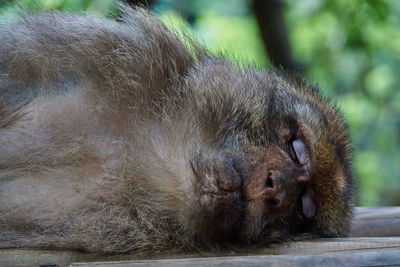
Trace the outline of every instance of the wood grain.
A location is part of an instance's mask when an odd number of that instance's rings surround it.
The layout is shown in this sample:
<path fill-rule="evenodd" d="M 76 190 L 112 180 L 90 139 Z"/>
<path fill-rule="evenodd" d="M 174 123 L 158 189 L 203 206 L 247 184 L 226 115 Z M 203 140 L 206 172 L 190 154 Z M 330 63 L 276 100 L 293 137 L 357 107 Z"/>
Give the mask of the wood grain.
<path fill-rule="evenodd" d="M 234 265 L 247 266 L 379 266 L 383 265 L 390 266 L 400 266 L 400 207 L 382 207 L 378 208 L 357 208 L 351 232 L 352 237 L 346 238 L 316 239 L 306 241 L 286 243 L 235 254 L 215 254 L 211 253 L 201 254 L 172 254 L 168 253 L 160 254 L 125 255 L 108 255 L 94 254 L 71 251 L 31 250 L 25 249 L 0 249 L 0 266 L 76 266 L 110 266 L 114 267 L 131 266 L 184 266 L 188 265 L 203 266 L 230 266 Z"/>
<path fill-rule="evenodd" d="M 400 236 L 400 207 L 380 207 L 374 208 L 360 207 L 355 209 L 355 216 L 353 221 L 353 225 L 351 231 L 351 236 L 358 237 L 369 237 Z"/>

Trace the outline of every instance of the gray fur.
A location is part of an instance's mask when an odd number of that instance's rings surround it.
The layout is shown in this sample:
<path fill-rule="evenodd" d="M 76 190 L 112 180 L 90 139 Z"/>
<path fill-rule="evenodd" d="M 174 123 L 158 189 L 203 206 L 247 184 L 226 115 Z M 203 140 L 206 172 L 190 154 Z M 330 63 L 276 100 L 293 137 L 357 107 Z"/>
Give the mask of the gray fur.
<path fill-rule="evenodd" d="M 191 51 L 154 16 L 141 9 L 132 10 L 127 8 L 121 22 L 52 12 L 26 17 L 21 22 L 0 26 L 0 244 L 12 247 L 43 247 L 78 249 L 101 252 L 133 252 L 171 250 L 235 249 L 245 244 L 266 243 L 301 236 L 342 236 L 347 233 L 351 214 L 352 181 L 347 129 L 336 109 L 308 85 L 272 71 L 262 72 L 246 66 L 237 66 L 222 58 L 215 58 L 191 41 Z M 316 190 L 318 215 L 312 222 L 307 222 L 307 231 L 296 232 L 287 214 L 279 215 L 268 214 L 259 202 L 243 198 L 244 211 L 233 211 L 229 213 L 239 226 L 219 225 L 218 204 L 227 197 L 218 186 L 225 174 L 215 174 L 227 167 L 222 163 L 226 155 L 234 155 L 244 162 L 258 162 L 262 157 L 292 164 L 284 150 L 287 118 L 294 118 L 304 130 L 314 165 L 311 174 L 312 187 Z M 231 241 L 229 237 L 235 230 L 239 240 Z M 225 231 L 219 239 L 216 225 Z"/>

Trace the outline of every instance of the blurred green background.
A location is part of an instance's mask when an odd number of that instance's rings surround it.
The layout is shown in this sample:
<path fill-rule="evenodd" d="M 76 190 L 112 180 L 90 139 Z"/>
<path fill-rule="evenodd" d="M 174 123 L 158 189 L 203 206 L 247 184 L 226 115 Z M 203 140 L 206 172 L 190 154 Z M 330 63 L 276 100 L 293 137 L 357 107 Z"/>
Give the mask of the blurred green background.
<path fill-rule="evenodd" d="M 358 205 L 400 205 L 400 91 L 398 87 L 400 80 L 400 1 L 378 0 L 305 0 L 300 1 L 280 0 L 264 0 L 264 9 L 270 12 L 281 11 L 286 27 L 277 29 L 277 34 L 282 34 L 288 38 L 292 63 L 296 63 L 294 70 L 299 70 L 312 82 L 318 84 L 324 94 L 333 99 L 341 107 L 350 126 L 355 150 L 354 169 L 358 186 L 356 200 Z M 171 27 L 182 24 L 190 28 L 192 32 L 202 40 L 213 53 L 221 53 L 240 61 L 264 68 L 271 64 L 272 53 L 266 54 L 266 43 L 261 34 L 262 26 L 259 21 L 271 18 L 260 10 L 256 0 L 147 0 L 147 5 Z M 108 17 L 118 16 L 117 0 L 26 0 L 12 1 L 0 0 L 0 21 L 8 21 L 16 19 L 20 8 L 35 11 L 46 9 L 57 9 L 72 12 L 85 11 Z M 269 40 L 275 41 L 275 35 L 270 33 Z M 127 1 L 131 3 L 142 1 Z"/>

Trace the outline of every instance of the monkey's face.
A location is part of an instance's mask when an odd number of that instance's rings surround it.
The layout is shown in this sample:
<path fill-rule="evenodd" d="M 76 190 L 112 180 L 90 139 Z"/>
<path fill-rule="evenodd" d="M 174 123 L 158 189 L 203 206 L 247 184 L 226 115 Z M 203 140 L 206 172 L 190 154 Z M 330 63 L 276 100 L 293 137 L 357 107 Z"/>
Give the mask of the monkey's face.
<path fill-rule="evenodd" d="M 347 129 L 336 109 L 332 106 L 313 89 L 304 84 L 282 78 L 273 73 L 264 75 L 251 71 L 238 72 L 234 75 L 227 73 L 224 79 L 214 77 L 213 73 L 224 74 L 226 65 L 211 68 L 202 84 L 196 80 L 198 94 L 195 98 L 198 122 L 202 125 L 202 139 L 205 148 L 195 152 L 191 162 L 194 177 L 193 188 L 195 197 L 192 224 L 199 237 L 221 240 L 238 240 L 246 242 L 280 240 L 304 234 L 320 236 L 343 236 L 347 234 L 351 215 L 352 176 L 350 166 L 351 149 L 348 143 Z"/>

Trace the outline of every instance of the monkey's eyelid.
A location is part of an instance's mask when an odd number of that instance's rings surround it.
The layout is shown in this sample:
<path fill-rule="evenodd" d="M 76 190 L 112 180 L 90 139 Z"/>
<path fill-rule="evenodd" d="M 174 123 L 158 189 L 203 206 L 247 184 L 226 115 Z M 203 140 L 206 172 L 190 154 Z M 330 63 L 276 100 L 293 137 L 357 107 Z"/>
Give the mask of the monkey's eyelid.
<path fill-rule="evenodd" d="M 316 210 L 315 201 L 313 200 L 313 196 L 312 192 L 308 189 L 305 193 L 301 198 L 301 201 L 302 213 L 305 217 L 310 218 L 311 218 L 316 216 Z"/>
<path fill-rule="evenodd" d="M 309 163 L 309 157 L 307 148 L 303 141 L 297 139 L 292 142 L 292 146 L 295 153 L 295 155 L 298 161 L 301 165 L 305 165 Z"/>

